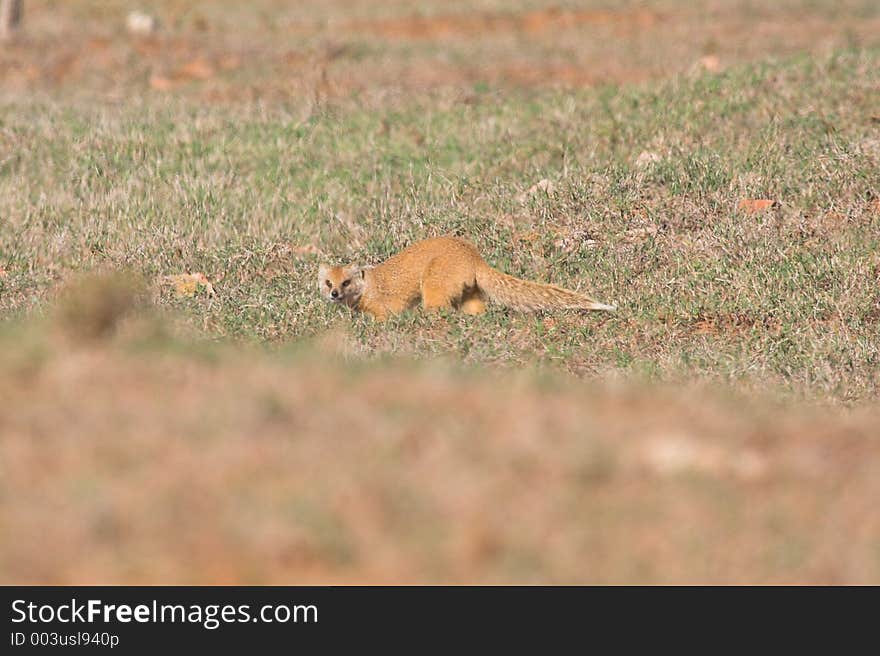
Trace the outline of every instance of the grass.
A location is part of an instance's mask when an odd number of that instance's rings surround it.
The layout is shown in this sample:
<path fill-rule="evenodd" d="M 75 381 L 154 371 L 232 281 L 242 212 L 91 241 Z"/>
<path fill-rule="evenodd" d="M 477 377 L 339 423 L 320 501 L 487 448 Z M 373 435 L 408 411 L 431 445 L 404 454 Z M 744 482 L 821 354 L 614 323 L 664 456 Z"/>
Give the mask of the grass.
<path fill-rule="evenodd" d="M 2 120 L 6 141 L 28 145 L 7 158 L 0 183 L 5 277 L 0 305 L 11 316 L 35 310 L 71 272 L 99 268 L 132 269 L 151 278 L 186 271 L 204 271 L 218 291 L 216 298 L 163 299 L 207 337 L 283 342 L 315 335 L 342 321 L 361 353 L 459 354 L 470 363 L 542 363 L 590 377 L 621 375 L 668 381 L 696 377 L 749 386 L 769 385 L 800 397 L 851 404 L 877 397 L 878 327 L 878 129 L 871 113 L 879 100 L 874 51 L 843 51 L 824 58 L 802 57 L 670 81 L 646 88 L 616 87 L 535 95 L 488 93 L 466 102 L 431 105 L 422 99 L 384 111 L 332 108 L 299 122 L 282 108 L 241 107 L 216 109 L 164 103 L 119 108 L 70 106 L 35 102 L 6 104 Z M 377 262 L 418 239 L 453 232 L 475 242 L 489 261 L 513 274 L 583 289 L 622 308 L 615 317 L 579 316 L 535 317 L 496 310 L 481 318 L 405 316 L 382 326 L 323 304 L 312 288 L 318 259 Z M 766 197 L 777 201 L 777 209 L 753 215 L 737 209 L 741 199 Z M 553 192 L 522 195 L 541 178 L 553 182 Z M 636 163 L 644 150 L 656 154 L 654 162 Z"/>
<path fill-rule="evenodd" d="M 880 58 L 877 6 L 864 2 L 697 3 L 495 2 L 424 4 L 416 16 L 407 3 L 297 3 L 154 2 L 166 28 L 154 37 L 132 38 L 118 32 L 130 2 L 29 3 L 25 34 L 0 52 L 0 530 L 0 581 L 21 583 L 552 582 L 867 582 L 880 580 L 876 412 L 880 380 Z M 382 324 L 321 301 L 314 284 L 319 261 L 376 263 L 416 240 L 449 232 L 471 239 L 492 264 L 512 274 L 578 289 L 619 307 L 617 314 L 522 314 L 495 307 L 480 317 L 411 311 Z M 180 295 L 166 276 L 199 272 L 209 280 Z M 774 206 L 754 213 L 740 203 L 769 198 Z M 47 541 L 70 545 L 61 556 L 40 548 Z"/>

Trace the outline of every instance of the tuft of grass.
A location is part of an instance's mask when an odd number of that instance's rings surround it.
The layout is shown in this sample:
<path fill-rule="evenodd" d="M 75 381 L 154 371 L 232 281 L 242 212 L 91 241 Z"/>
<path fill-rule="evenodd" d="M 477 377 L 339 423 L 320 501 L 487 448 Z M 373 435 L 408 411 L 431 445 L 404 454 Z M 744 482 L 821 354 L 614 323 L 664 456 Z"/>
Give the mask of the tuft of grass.
<path fill-rule="evenodd" d="M 55 313 L 55 323 L 62 332 L 73 339 L 81 341 L 90 341 L 107 338 L 113 335 L 122 321 L 144 307 L 148 299 L 147 286 L 142 276 L 131 272 L 122 272 L 87 273 L 77 277 L 59 291 L 59 300 Z"/>

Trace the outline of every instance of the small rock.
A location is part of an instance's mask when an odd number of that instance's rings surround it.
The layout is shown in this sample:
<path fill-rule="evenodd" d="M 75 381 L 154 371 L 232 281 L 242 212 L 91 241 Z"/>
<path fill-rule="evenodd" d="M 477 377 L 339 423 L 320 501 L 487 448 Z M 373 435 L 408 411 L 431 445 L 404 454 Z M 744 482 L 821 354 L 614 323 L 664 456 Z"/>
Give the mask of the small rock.
<path fill-rule="evenodd" d="M 748 481 L 760 479 L 765 475 L 768 469 L 768 463 L 762 455 L 750 449 L 729 449 L 716 444 L 710 444 L 686 434 L 669 433 L 654 436 L 645 443 L 640 458 L 642 464 L 657 475 L 666 476 L 674 476 L 690 472 L 710 476 L 729 476 Z"/>
<path fill-rule="evenodd" d="M 776 205 L 776 201 L 771 199 L 741 199 L 738 204 L 738 208 L 739 210 L 749 214 L 755 214 L 774 208 Z"/>
<path fill-rule="evenodd" d="M 525 192 L 516 197 L 520 203 L 524 203 L 529 197 L 535 196 L 538 192 L 542 192 L 548 197 L 553 195 L 555 190 L 555 186 L 553 182 L 548 179 L 542 179 L 532 186 Z"/>
<path fill-rule="evenodd" d="M 647 442 L 642 455 L 642 460 L 647 467 L 660 475 L 670 476 L 679 474 L 687 471 L 712 472 L 717 470 L 722 457 L 716 448 L 701 444 L 688 436 L 673 434 L 655 437 Z"/>
<path fill-rule="evenodd" d="M 660 162 L 662 158 L 658 153 L 649 151 L 643 151 L 636 159 L 635 163 L 637 167 L 642 168 Z"/>
<path fill-rule="evenodd" d="M 159 22 L 156 17 L 141 11 L 136 10 L 129 13 L 126 19 L 126 29 L 131 34 L 139 36 L 145 36 L 153 34 L 159 29 Z"/>
<path fill-rule="evenodd" d="M 175 294 L 178 298 L 195 296 L 199 290 L 203 290 L 209 296 L 215 296 L 214 288 L 206 276 L 200 272 L 189 274 L 181 274 L 167 275 L 163 277 L 162 281 L 171 286 L 174 290 Z"/>

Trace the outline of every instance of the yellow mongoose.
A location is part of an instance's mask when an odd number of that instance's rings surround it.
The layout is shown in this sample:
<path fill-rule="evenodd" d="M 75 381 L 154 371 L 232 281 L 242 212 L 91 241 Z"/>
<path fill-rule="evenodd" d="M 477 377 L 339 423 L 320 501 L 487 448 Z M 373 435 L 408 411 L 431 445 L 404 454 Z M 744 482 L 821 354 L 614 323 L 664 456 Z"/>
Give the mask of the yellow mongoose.
<path fill-rule="evenodd" d="M 569 309 L 614 311 L 616 306 L 599 303 L 584 295 L 557 286 L 521 280 L 490 267 L 471 243 L 455 237 L 439 237 L 422 241 L 412 245 L 375 267 L 320 265 L 317 281 L 322 294 L 330 302 L 342 303 L 353 309 L 366 312 L 381 320 L 421 303 L 425 309 L 432 310 L 448 307 L 456 307 L 469 314 L 479 314 L 485 310 L 485 301 L 489 300 L 517 310 L 530 311 L 558 309 Z"/>

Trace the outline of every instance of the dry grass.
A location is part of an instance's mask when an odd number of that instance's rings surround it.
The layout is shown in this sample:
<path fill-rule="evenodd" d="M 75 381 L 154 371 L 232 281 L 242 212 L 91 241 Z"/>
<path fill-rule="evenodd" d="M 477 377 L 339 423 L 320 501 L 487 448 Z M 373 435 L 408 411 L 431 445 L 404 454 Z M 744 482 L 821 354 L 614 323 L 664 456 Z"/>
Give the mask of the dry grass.
<path fill-rule="evenodd" d="M 413 12 L 409 2 L 153 2 L 165 28 L 153 37 L 131 38 L 120 29 L 133 2 L 27 2 L 24 33 L 0 57 L 0 535 L 0 582 L 880 582 L 877 403 L 880 380 L 880 97 L 877 5 L 871 1 L 545 3 L 535 0 L 430 3 Z M 510 273 L 579 288 L 621 308 L 615 316 L 523 315 L 495 308 L 481 318 L 411 313 L 381 325 L 322 302 L 313 288 L 318 259 L 378 261 L 417 239 L 447 232 L 467 236 L 496 265 Z M 180 273 L 198 273 L 189 287 L 164 283 Z"/>

